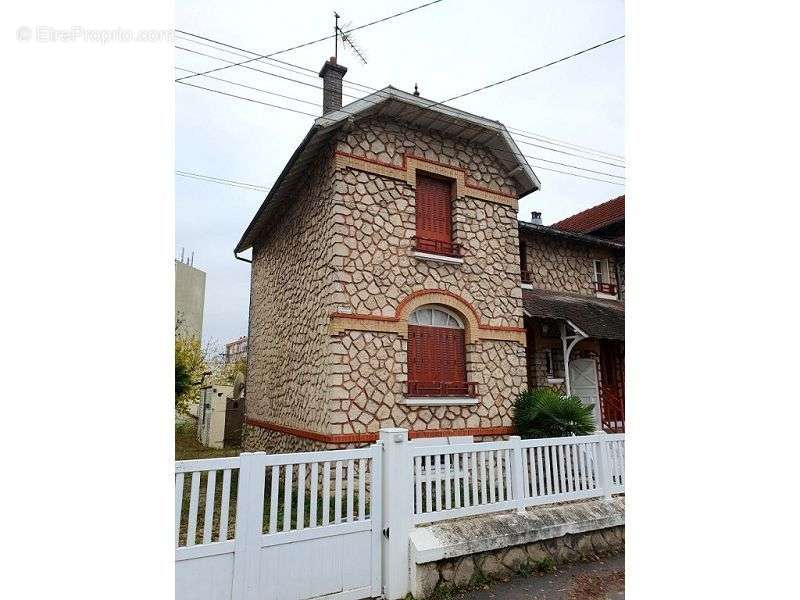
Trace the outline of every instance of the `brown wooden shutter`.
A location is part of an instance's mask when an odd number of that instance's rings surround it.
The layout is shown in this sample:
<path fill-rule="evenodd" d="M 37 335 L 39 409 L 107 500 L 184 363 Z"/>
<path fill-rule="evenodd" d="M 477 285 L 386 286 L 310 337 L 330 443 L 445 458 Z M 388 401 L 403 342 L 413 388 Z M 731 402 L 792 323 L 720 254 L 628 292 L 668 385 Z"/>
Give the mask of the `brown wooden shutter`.
<path fill-rule="evenodd" d="M 450 243 L 452 239 L 452 208 L 451 204 L 452 188 L 451 182 L 417 173 L 416 182 L 416 234 L 418 238 Z"/>
<path fill-rule="evenodd" d="M 408 350 L 409 380 L 412 384 L 413 395 L 459 395 L 467 393 L 465 354 L 465 338 L 463 329 L 408 325 Z"/>

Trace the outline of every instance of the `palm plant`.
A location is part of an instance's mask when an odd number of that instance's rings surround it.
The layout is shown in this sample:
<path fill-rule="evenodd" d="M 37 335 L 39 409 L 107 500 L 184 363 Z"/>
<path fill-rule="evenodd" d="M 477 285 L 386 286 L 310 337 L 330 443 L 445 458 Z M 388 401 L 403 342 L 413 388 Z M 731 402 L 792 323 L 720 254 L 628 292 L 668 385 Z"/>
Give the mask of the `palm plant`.
<path fill-rule="evenodd" d="M 513 408 L 513 418 L 519 435 L 524 438 L 535 438 L 558 437 L 573 435 L 588 435 L 595 431 L 594 404 L 584 405 L 577 396 L 563 396 L 551 388 L 538 388 L 520 393 L 515 400 Z"/>

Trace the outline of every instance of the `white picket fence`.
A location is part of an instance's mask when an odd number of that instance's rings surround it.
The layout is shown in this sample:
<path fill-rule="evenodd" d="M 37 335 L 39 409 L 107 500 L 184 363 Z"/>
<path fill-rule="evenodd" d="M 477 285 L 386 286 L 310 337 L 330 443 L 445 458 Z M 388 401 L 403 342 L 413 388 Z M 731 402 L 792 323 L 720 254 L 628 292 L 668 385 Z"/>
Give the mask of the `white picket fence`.
<path fill-rule="evenodd" d="M 624 491 L 624 434 L 601 434 L 590 436 L 522 440 L 513 436 L 509 441 L 437 446 L 412 447 L 414 490 L 414 525 L 478 514 L 525 508 L 536 505 L 610 495 Z"/>
<path fill-rule="evenodd" d="M 389 599 L 402 597 L 408 592 L 408 534 L 413 527 L 447 519 L 511 510 L 523 511 L 530 506 L 624 493 L 624 433 L 529 440 L 512 437 L 507 441 L 445 445 L 418 445 L 409 442 L 406 429 L 384 429 L 377 444 L 363 449 L 274 455 L 247 453 L 232 458 L 180 461 L 176 463 L 175 484 L 176 598 L 180 600 L 310 599 L 324 596 L 329 600 L 352 600 L 383 595 Z"/>

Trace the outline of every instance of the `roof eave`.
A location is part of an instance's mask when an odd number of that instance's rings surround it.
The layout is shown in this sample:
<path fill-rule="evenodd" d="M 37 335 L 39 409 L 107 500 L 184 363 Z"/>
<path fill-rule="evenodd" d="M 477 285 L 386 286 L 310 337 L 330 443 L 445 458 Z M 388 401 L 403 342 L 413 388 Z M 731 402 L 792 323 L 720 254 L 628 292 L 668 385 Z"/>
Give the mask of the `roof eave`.
<path fill-rule="evenodd" d="M 515 165 L 509 172 L 517 184 L 517 197 L 521 198 L 541 188 L 540 182 L 515 142 L 505 127 L 500 123 L 451 107 L 421 98 L 389 86 L 353 102 L 337 110 L 317 118 L 303 140 L 289 159 L 242 236 L 234 251 L 238 254 L 252 247 L 261 227 L 263 219 L 274 203 L 275 197 L 281 193 L 287 177 L 306 148 L 315 138 L 324 136 L 341 127 L 351 119 L 368 116 L 384 102 L 393 100 L 413 105 L 427 111 L 435 111 L 447 116 L 493 132 L 498 135 L 508 150 L 503 150 L 514 157 L 514 161 L 508 161 Z M 501 164 L 507 161 L 501 159 Z"/>
<path fill-rule="evenodd" d="M 541 183 L 507 129 L 502 123 L 469 113 L 456 108 L 422 98 L 389 86 L 365 97 L 354 101 L 338 110 L 329 113 L 318 118 L 314 123 L 325 129 L 339 125 L 356 115 L 365 114 L 372 108 L 385 101 L 394 100 L 401 101 L 416 106 L 421 109 L 435 111 L 452 118 L 465 121 L 486 129 L 492 130 L 500 135 L 508 153 L 513 155 L 521 168 L 518 180 L 520 184 L 518 192 L 519 199 L 541 188 Z"/>
<path fill-rule="evenodd" d="M 519 226 L 531 232 L 540 233 L 547 235 L 569 239 L 577 242 L 590 244 L 617 250 L 624 250 L 624 244 L 587 234 L 580 233 L 558 229 L 551 226 L 539 225 L 523 221 L 519 221 Z"/>
<path fill-rule="evenodd" d="M 304 138 L 286 163 L 282 171 L 272 186 L 270 190 L 246 229 L 236 247 L 233 253 L 240 253 L 252 247 L 254 240 L 250 238 L 255 236 L 257 224 L 264 213 L 271 205 L 276 192 L 281 189 L 283 183 L 295 160 L 303 151 L 308 144 L 319 131 L 320 127 L 316 122 L 309 130 Z"/>

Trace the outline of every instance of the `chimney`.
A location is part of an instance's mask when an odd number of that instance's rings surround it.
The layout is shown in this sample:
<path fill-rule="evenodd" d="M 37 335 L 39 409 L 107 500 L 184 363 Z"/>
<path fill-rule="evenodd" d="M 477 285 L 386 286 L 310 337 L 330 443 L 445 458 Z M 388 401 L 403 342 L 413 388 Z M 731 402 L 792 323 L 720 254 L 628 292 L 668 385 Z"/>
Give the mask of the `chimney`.
<path fill-rule="evenodd" d="M 532 211 L 531 216 L 531 223 L 538 225 L 542 225 L 541 212 L 537 211 Z"/>
<path fill-rule="evenodd" d="M 347 71 L 347 68 L 337 64 L 336 57 L 331 57 L 323 66 L 319 73 L 319 77 L 323 78 L 323 115 L 329 112 L 341 109 L 342 105 L 342 80 Z"/>

